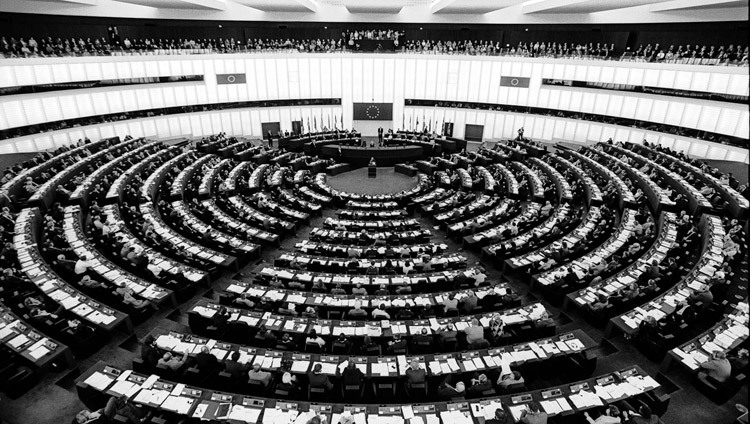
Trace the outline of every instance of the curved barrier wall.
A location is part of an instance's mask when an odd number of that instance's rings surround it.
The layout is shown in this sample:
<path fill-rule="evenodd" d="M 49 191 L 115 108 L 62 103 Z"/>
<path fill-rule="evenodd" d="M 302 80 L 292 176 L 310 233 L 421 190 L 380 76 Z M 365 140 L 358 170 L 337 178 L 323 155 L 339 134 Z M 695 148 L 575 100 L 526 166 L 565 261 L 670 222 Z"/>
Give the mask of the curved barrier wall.
<path fill-rule="evenodd" d="M 356 102 L 393 103 L 393 128 L 411 127 L 418 117 L 422 123 L 454 122 L 454 136 L 462 137 L 466 124 L 483 125 L 486 140 L 513 137 L 517 128 L 515 113 L 404 106 L 404 99 L 429 99 L 447 102 L 479 102 L 574 111 L 665 124 L 745 139 L 750 136 L 748 105 L 661 95 L 571 87 L 542 85 L 542 79 L 548 78 L 677 89 L 719 94 L 748 95 L 748 68 L 536 58 L 425 55 L 341 54 L 267 54 L 99 57 L 13 59 L 0 61 L 0 88 L 7 87 L 100 80 L 191 75 L 204 75 L 204 81 L 42 92 L 37 94 L 0 96 L 0 130 L 82 117 L 160 108 L 244 101 L 291 99 L 341 98 L 341 107 L 256 108 L 227 110 L 138 119 L 144 136 L 205 135 L 206 119 L 211 120 L 212 132 L 216 122 L 233 122 L 227 133 L 261 136 L 261 122 L 279 122 L 282 130 L 291 130 L 293 120 L 325 121 L 343 118 L 345 127 L 352 127 L 352 105 Z M 630 140 L 653 132 L 592 122 L 569 123 L 570 119 L 526 115 L 526 136 L 547 140 L 563 139 L 575 142 L 600 141 L 610 134 Z M 747 161 L 747 150 L 686 137 L 662 134 L 665 144 L 676 143 L 695 156 Z M 1 152 L 30 151 L 53 147 L 63 138 L 54 131 L 0 141 Z M 131 127 L 123 121 L 82 127 L 78 131 L 98 132 L 107 137 L 111 128 Z M 251 110 L 257 110 L 257 118 L 253 120 Z M 504 117 L 499 125 L 497 116 Z"/>

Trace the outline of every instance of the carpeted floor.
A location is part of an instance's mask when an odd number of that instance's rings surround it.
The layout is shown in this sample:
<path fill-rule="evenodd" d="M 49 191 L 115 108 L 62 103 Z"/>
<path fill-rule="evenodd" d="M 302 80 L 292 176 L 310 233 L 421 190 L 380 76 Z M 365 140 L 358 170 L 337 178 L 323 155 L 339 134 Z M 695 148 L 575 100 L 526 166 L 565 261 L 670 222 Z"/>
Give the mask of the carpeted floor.
<path fill-rule="evenodd" d="M 411 189 L 417 184 L 417 177 L 411 177 L 395 172 L 393 167 L 378 167 L 376 178 L 368 178 L 367 174 L 368 169 L 364 167 L 334 176 L 330 176 L 326 179 L 330 186 L 338 190 L 349 192 L 373 195 L 391 193 L 395 193 Z"/>

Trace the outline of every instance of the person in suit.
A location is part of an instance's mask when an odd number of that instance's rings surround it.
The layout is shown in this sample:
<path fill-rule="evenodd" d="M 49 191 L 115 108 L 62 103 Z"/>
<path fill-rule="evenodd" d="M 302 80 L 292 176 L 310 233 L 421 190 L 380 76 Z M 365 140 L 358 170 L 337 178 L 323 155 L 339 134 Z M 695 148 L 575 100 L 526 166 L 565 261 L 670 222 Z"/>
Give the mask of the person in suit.
<path fill-rule="evenodd" d="M 212 354 L 210 352 L 207 346 L 202 346 L 200 353 L 196 354 L 195 361 L 196 365 L 202 374 L 206 375 L 214 371 L 218 368 L 218 359 Z"/>
<path fill-rule="evenodd" d="M 322 366 L 320 363 L 316 363 L 313 368 L 313 369 L 308 375 L 310 387 L 321 388 L 325 388 L 326 390 L 330 390 L 333 388 L 333 384 L 330 381 L 327 375 L 322 374 Z"/>
<path fill-rule="evenodd" d="M 548 421 L 548 417 L 547 413 L 542 410 L 541 405 L 537 402 L 530 402 L 528 405 L 528 410 L 524 410 L 521 414 L 520 423 L 529 424 L 546 424 Z"/>
<path fill-rule="evenodd" d="M 225 361 L 225 372 L 231 375 L 233 381 L 238 381 L 240 377 L 247 369 L 246 365 L 239 362 L 241 356 L 239 351 L 233 351 L 231 355 L 230 359 Z"/>
<path fill-rule="evenodd" d="M 699 372 L 699 376 L 704 378 L 709 377 L 718 383 L 722 383 L 729 379 L 731 375 L 731 362 L 726 357 L 726 353 L 718 351 L 711 354 L 711 359 L 699 365 L 702 370 Z"/>
<path fill-rule="evenodd" d="M 382 127 L 379 127 L 378 130 L 378 145 L 381 146 L 383 145 L 383 135 L 384 131 Z"/>

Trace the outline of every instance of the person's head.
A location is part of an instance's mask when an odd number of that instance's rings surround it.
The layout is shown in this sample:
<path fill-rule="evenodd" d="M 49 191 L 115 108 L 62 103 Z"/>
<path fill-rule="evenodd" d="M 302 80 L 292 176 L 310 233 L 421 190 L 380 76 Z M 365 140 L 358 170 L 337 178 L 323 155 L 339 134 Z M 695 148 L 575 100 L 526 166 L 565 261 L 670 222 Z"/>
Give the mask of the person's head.
<path fill-rule="evenodd" d="M 458 382 L 455 387 L 456 392 L 461 393 L 463 393 L 465 390 L 465 384 L 462 382 Z"/>
<path fill-rule="evenodd" d="M 638 411 L 638 412 L 643 418 L 647 420 L 651 418 L 653 413 L 652 412 L 650 408 L 646 405 L 641 405 Z"/>
<path fill-rule="evenodd" d="M 313 368 L 313 373 L 318 374 L 320 374 L 322 371 L 322 364 L 318 363 L 316 363 Z"/>
<path fill-rule="evenodd" d="M 495 411 L 494 416 L 496 421 L 501 424 L 505 424 L 507 421 L 507 415 L 505 411 L 501 408 L 497 408 Z"/>
<path fill-rule="evenodd" d="M 720 351 L 716 351 L 713 355 L 713 358 L 717 360 L 722 360 L 726 359 L 726 355 L 725 353 Z"/>
<path fill-rule="evenodd" d="M 284 373 L 282 376 L 282 383 L 287 384 L 291 384 L 293 380 L 292 375 L 292 374 L 288 372 L 284 372 Z"/>
<path fill-rule="evenodd" d="M 169 361 L 172 357 L 171 353 L 167 352 L 163 355 L 162 359 L 165 361 Z"/>
<path fill-rule="evenodd" d="M 399 335 L 398 333 L 394 335 L 394 340 L 396 341 L 400 341 L 402 337 L 400 333 Z"/>
<path fill-rule="evenodd" d="M 516 380 L 520 380 L 522 377 L 520 373 L 521 372 L 515 371 L 512 372 L 513 376 L 513 379 Z"/>
<path fill-rule="evenodd" d="M 306 424 L 320 424 L 322 423 L 321 419 L 319 415 L 315 415 L 308 420 Z"/>
<path fill-rule="evenodd" d="M 427 335 L 428 333 L 428 332 L 427 328 L 422 328 L 421 330 L 421 334 L 423 335 Z"/>
<path fill-rule="evenodd" d="M 410 363 L 410 367 L 412 370 L 416 370 L 419 369 L 419 361 L 416 359 L 412 359 Z"/>
<path fill-rule="evenodd" d="M 607 410 L 607 415 L 614 417 L 619 416 L 620 412 L 618 407 L 614 405 L 610 405 Z"/>
<path fill-rule="evenodd" d="M 239 351 L 233 351 L 231 357 L 231 358 L 233 361 L 237 361 L 239 360 L 241 356 Z"/>
<path fill-rule="evenodd" d="M 738 358 L 748 358 L 749 354 L 748 349 L 743 349 L 740 349 L 737 353 Z"/>
<path fill-rule="evenodd" d="M 315 329 L 311 329 L 309 333 L 309 337 L 314 338 L 318 337 L 317 336 L 317 331 Z"/>
<path fill-rule="evenodd" d="M 253 364 L 253 371 L 256 372 L 256 373 L 261 371 L 261 364 L 256 362 L 256 363 Z"/>
<path fill-rule="evenodd" d="M 480 374 L 478 377 L 479 382 L 481 383 L 485 383 L 488 379 L 486 375 L 487 374 Z"/>
<path fill-rule="evenodd" d="M 535 401 L 533 401 L 528 404 L 528 406 L 530 411 L 535 413 L 539 413 L 541 411 L 541 407 L 539 403 Z"/>
<path fill-rule="evenodd" d="M 204 345 L 204 346 L 201 347 L 201 353 L 209 353 L 209 351 L 208 347 Z"/>

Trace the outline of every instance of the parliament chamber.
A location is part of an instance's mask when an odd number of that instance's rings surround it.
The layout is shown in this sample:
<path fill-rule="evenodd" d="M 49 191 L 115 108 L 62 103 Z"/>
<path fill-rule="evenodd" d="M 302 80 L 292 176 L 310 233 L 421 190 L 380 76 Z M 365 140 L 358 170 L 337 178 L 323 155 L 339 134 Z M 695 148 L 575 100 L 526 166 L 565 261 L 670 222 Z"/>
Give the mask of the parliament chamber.
<path fill-rule="evenodd" d="M 261 424 L 748 423 L 748 233 L 750 229 L 747 1 L 539 0 L 48 0 L 0 3 L 0 237 L 0 423 Z"/>

